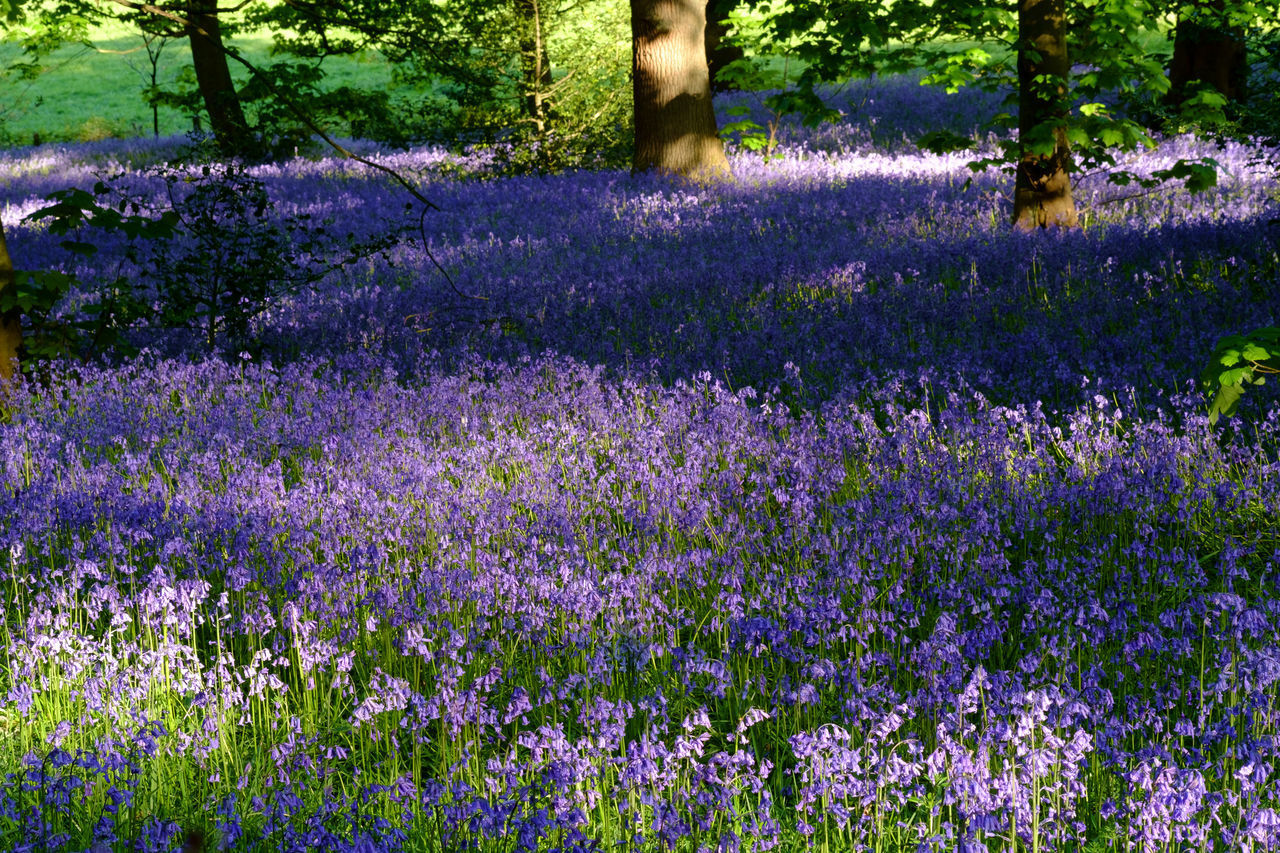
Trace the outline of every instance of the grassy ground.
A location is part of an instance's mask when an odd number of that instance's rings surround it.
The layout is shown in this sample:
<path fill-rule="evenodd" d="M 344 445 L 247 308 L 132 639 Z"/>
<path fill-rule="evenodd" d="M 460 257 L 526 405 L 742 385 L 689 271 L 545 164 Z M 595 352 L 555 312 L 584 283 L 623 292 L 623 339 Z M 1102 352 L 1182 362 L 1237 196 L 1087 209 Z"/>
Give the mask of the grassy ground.
<path fill-rule="evenodd" d="M 152 64 L 140 33 L 118 24 L 93 30 L 90 45 L 78 44 L 64 47 L 45 59 L 43 71 L 35 79 L 11 81 L 0 95 L 0 144 L 31 144 L 37 135 L 41 141 L 89 141 L 106 138 L 127 138 L 153 134 L 153 112 L 143 96 L 151 83 Z M 390 83 L 391 66 L 383 57 L 373 52 L 352 58 L 327 59 L 324 65 L 329 83 L 381 89 Z M 152 43 L 152 51 L 157 49 L 156 82 L 164 89 L 175 90 L 182 70 L 190 65 L 190 51 L 183 39 Z M 271 63 L 271 37 L 265 33 L 237 36 L 231 43 L 253 64 Z M 191 119 L 175 109 L 161 107 L 158 118 L 160 135 L 179 134 L 191 129 Z M 22 48 L 12 36 L 0 42 L 0 68 L 6 68 L 23 59 Z M 239 80 L 248 75 L 243 67 L 233 67 L 232 73 Z"/>

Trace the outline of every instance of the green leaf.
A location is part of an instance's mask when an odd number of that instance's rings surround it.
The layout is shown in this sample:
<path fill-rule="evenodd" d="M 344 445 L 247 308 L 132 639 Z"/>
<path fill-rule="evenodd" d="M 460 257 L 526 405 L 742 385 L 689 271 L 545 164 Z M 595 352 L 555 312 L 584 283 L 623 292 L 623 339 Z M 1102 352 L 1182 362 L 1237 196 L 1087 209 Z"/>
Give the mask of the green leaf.
<path fill-rule="evenodd" d="M 15 275 L 14 287 L 0 291 L 0 312 L 8 311 L 18 308 L 26 314 L 36 310 L 48 312 L 66 292 L 75 281 L 74 277 L 54 271 L 18 271 Z"/>
<path fill-rule="evenodd" d="M 1205 393 L 1211 396 L 1209 407 L 1209 421 L 1214 424 L 1221 415 L 1232 416 L 1247 387 L 1264 385 L 1265 381 L 1264 373 L 1280 372 L 1280 327 L 1265 327 L 1253 331 L 1246 335 L 1227 335 L 1218 340 L 1209 363 L 1201 373 L 1200 384 Z"/>
<path fill-rule="evenodd" d="M 1273 353 L 1260 345 L 1253 341 L 1249 341 L 1241 354 L 1244 359 L 1253 362 L 1267 361 L 1272 357 Z"/>
<path fill-rule="evenodd" d="M 1193 193 L 1202 192 L 1216 185 L 1218 172 L 1220 165 L 1215 159 L 1206 157 L 1198 160 L 1189 160 L 1181 159 L 1168 169 L 1153 171 L 1153 176 L 1162 180 L 1182 179 L 1187 190 Z"/>
<path fill-rule="evenodd" d="M 62 248 L 80 255 L 88 257 L 93 256 L 98 250 L 97 246 L 91 243 L 73 240 L 64 240 L 59 244 Z"/>
<path fill-rule="evenodd" d="M 1099 134 L 1099 139 L 1104 146 L 1109 147 L 1115 147 L 1123 144 L 1126 137 L 1122 130 L 1114 127 L 1106 127 L 1101 130 Z"/>
<path fill-rule="evenodd" d="M 974 147 L 974 143 L 972 139 L 952 132 L 948 130 L 937 130 L 923 135 L 916 140 L 916 144 L 921 149 L 937 155 L 963 150 L 968 150 Z"/>
<path fill-rule="evenodd" d="M 1089 145 L 1091 141 L 1088 131 L 1085 128 L 1077 126 L 1072 126 L 1067 129 L 1067 138 L 1069 143 L 1074 147 L 1085 147 Z M 1104 144 L 1108 145 L 1117 144 L 1113 142 L 1106 142 L 1107 131 L 1104 129 L 1103 134 Z"/>
<path fill-rule="evenodd" d="M 1224 386 L 1231 385 L 1240 385 L 1252 378 L 1254 368 L 1251 366 L 1239 367 L 1224 371 L 1219 376 L 1219 383 Z"/>
<path fill-rule="evenodd" d="M 1210 424 L 1215 424 L 1221 415 L 1231 416 L 1233 415 L 1244 392 L 1243 386 L 1238 385 L 1222 385 L 1210 404 L 1208 417 Z"/>
<path fill-rule="evenodd" d="M 1194 166 L 1191 174 L 1185 182 L 1186 189 L 1193 193 L 1203 192 L 1217 185 L 1217 168 L 1210 166 Z"/>

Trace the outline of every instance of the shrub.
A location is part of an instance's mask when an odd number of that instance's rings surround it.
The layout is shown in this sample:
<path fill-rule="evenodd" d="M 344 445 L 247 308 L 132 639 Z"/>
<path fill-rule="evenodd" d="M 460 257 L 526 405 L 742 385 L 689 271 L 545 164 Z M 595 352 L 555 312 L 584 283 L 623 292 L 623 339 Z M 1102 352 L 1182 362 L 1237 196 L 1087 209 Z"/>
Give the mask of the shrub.
<path fill-rule="evenodd" d="M 50 205 L 28 216 L 27 221 L 47 221 L 52 233 L 68 236 L 61 247 L 86 256 L 100 251 L 89 232 L 123 241 L 122 259 L 112 280 L 82 283 L 66 273 L 25 273 L 1 307 L 19 307 L 28 318 L 27 352 L 37 356 L 69 354 L 85 358 L 109 346 L 121 346 L 123 329 L 148 324 L 197 330 L 210 353 L 220 348 L 252 350 L 250 321 L 278 300 L 311 286 L 337 268 L 384 251 L 399 241 L 404 226 L 391 224 L 366 241 L 332 233 L 330 221 L 314 222 L 309 214 L 278 215 L 262 181 L 238 164 L 203 164 L 194 172 L 169 165 L 151 171 L 163 181 L 165 193 L 160 203 L 132 194 L 115 181 L 99 181 L 91 191 L 73 188 L 49 194 Z M 64 304 L 77 285 L 83 302 L 77 307 Z"/>

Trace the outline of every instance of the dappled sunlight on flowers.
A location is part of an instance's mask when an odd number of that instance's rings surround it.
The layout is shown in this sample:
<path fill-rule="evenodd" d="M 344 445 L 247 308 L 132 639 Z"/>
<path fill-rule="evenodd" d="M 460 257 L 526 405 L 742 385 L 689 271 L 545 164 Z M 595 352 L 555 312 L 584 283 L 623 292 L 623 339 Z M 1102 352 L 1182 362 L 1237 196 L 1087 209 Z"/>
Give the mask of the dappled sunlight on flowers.
<path fill-rule="evenodd" d="M 1195 199 L 1171 191 L 1099 206 L 1080 234 L 1012 234 L 999 180 L 901 145 L 842 149 L 838 129 L 795 131 L 774 160 L 735 154 L 737 182 L 707 187 L 610 172 L 479 180 L 438 151 L 370 153 L 417 176 L 443 211 L 428 213 L 422 234 L 257 316 L 258 352 L 191 360 L 180 335 L 141 329 L 142 355 L 116 365 L 62 364 L 16 391 L 0 435 L 0 579 L 8 597 L 0 712 L 0 838 L 49 850 L 180 849 L 186 829 L 201 828 L 215 849 L 488 850 L 1266 850 L 1279 845 L 1280 412 L 1263 390 L 1215 428 L 1188 380 L 1218 334 L 1277 321 L 1274 183 L 1247 167 L 1244 148 L 1216 153 L 1233 171 L 1217 190 Z M 283 211 L 336 216 L 335 229 L 371 230 L 405 203 L 381 176 L 327 159 L 254 168 Z M 14 257 L 62 264 L 56 237 L 17 221 L 32 199 L 91 173 L 68 147 L 0 157 Z M 454 278 L 454 292 L 422 251 L 421 236 Z"/>

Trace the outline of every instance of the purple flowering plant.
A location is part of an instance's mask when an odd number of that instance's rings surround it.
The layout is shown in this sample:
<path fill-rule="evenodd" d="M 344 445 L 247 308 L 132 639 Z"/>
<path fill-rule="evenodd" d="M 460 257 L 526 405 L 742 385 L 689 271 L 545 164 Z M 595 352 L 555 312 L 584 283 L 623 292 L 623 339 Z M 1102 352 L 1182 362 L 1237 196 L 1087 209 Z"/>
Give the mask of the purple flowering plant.
<path fill-rule="evenodd" d="M 782 124 L 772 158 L 734 152 L 735 182 L 708 187 L 608 171 L 474 180 L 486 163 L 433 150 L 368 153 L 418 180 L 441 206 L 422 234 L 456 290 L 412 239 L 278 299 L 246 320 L 255 351 L 192 355 L 182 330 L 137 329 L 137 356 L 58 365 L 14 393 L 0 431 L 0 586 L 6 591 L 0 673 L 0 847 L 19 850 L 180 850 L 194 832 L 210 850 L 625 851 L 1268 850 L 1280 847 L 1280 418 L 1268 385 L 1240 400 L 1234 417 L 1211 426 L 1196 379 L 1215 342 L 1233 330 L 1278 326 L 1276 186 L 1250 150 L 1173 137 L 1124 166 L 1139 173 L 1208 154 L 1225 167 L 1217 187 L 1193 197 L 1176 188 L 1133 194 L 1098 175 L 1080 179 L 1086 228 L 1066 234 L 1015 234 L 995 176 L 970 177 L 963 158 L 915 149 L 925 118 L 971 134 L 970 102 L 885 79 L 851 90 L 845 123 L 813 129 Z M 98 144 L 0 153 L 4 221 L 15 259 L 87 281 L 127 249 L 104 238 L 93 256 L 69 255 L 39 222 L 23 221 L 49 193 L 166 153 L 164 141 L 117 152 Z M 380 175 L 324 158 L 248 167 L 282 216 L 312 215 L 369 239 L 404 202 Z"/>

